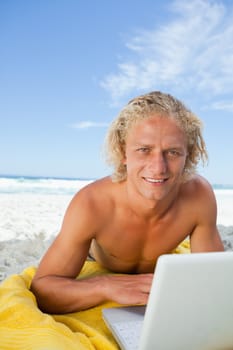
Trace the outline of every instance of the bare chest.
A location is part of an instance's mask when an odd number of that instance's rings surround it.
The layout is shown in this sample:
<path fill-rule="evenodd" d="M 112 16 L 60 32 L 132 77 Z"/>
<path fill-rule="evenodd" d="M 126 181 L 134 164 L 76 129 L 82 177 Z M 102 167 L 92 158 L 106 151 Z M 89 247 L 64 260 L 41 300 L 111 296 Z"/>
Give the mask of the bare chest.
<path fill-rule="evenodd" d="M 169 253 L 179 245 L 179 243 L 189 235 L 192 229 L 192 225 L 191 220 L 179 219 L 175 214 L 167 217 L 161 221 L 142 220 L 126 217 L 121 219 L 116 217 L 112 220 L 111 225 L 107 225 L 97 234 L 95 239 L 92 244 L 92 253 L 97 261 L 106 267 L 114 271 L 123 272 L 135 272 L 144 273 L 153 271 L 158 257 L 162 254 Z"/>

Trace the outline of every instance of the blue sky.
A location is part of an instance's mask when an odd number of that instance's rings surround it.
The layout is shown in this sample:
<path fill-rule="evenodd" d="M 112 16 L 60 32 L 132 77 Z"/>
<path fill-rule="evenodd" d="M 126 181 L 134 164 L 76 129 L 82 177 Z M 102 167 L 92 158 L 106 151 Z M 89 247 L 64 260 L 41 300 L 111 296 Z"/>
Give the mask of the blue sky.
<path fill-rule="evenodd" d="M 107 175 L 111 170 L 106 167 L 101 151 L 107 127 L 127 101 L 136 95 L 154 90 L 159 90 L 170 93 L 180 99 L 202 119 L 204 124 L 204 134 L 210 158 L 208 167 L 199 170 L 212 183 L 233 184 L 233 44 L 233 1 L 183 0 L 171 1 L 139 0 L 43 0 L 37 1 L 27 0 L 0 0 L 0 145 L 1 151 L 0 174 L 36 175 L 45 176 L 98 178 Z"/>

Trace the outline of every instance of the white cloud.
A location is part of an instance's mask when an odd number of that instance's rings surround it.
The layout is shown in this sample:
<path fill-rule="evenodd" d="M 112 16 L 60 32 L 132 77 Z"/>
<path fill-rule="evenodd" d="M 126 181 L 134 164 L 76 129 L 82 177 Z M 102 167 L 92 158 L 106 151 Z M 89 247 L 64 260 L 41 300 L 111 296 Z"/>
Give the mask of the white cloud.
<path fill-rule="evenodd" d="M 220 110 L 229 112 L 233 112 L 233 102 L 225 101 L 217 101 L 219 102 L 215 102 L 209 107 L 212 108 L 214 110 Z"/>
<path fill-rule="evenodd" d="M 72 128 L 79 129 L 97 128 L 108 127 L 109 125 L 108 123 L 100 122 L 85 121 L 81 121 L 71 125 Z"/>
<path fill-rule="evenodd" d="M 233 17 L 232 8 L 226 8 L 223 3 L 215 1 L 199 0 L 178 0 L 173 2 L 170 10 L 174 14 L 173 19 L 159 27 L 152 30 L 145 30 L 134 36 L 125 44 L 132 58 L 118 63 L 117 72 L 110 74 L 104 78 L 101 84 L 111 95 L 112 99 L 116 102 L 121 98 L 127 96 L 132 92 L 153 89 L 159 89 L 171 91 L 171 87 L 190 94 L 198 93 L 209 98 L 227 93 L 233 93 Z"/>

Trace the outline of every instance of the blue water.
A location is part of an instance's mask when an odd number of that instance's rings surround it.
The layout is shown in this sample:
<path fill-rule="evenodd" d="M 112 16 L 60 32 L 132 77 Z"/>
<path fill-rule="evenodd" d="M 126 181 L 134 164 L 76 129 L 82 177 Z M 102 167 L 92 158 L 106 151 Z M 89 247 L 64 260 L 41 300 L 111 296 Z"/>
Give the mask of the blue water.
<path fill-rule="evenodd" d="M 81 188 L 94 180 L 91 179 L 82 179 L 68 178 L 42 177 L 22 176 L 18 176 L 0 175 L 0 193 L 9 194 L 29 193 L 33 194 L 43 194 L 72 195 L 77 192 Z"/>
<path fill-rule="evenodd" d="M 213 184 L 212 186 L 214 190 L 231 190 L 233 189 L 233 185 L 228 184 L 230 185 L 217 184 Z"/>
<path fill-rule="evenodd" d="M 84 186 L 89 183 L 95 179 L 73 178 L 44 177 L 22 176 L 0 175 L 0 193 L 11 194 L 28 193 L 43 194 L 72 195 Z M 213 188 L 216 190 L 233 190 L 233 185 L 212 184 Z"/>

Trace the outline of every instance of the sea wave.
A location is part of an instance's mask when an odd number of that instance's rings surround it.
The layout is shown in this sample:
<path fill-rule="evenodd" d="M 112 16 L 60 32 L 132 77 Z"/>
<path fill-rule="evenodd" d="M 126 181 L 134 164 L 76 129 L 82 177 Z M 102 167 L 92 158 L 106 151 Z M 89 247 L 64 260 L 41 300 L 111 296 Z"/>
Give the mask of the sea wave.
<path fill-rule="evenodd" d="M 51 178 L 29 177 L 8 177 L 0 177 L 0 193 L 9 194 L 32 193 L 39 194 L 43 194 L 72 195 L 86 185 L 92 182 L 94 180 L 86 179 L 71 179 Z"/>

